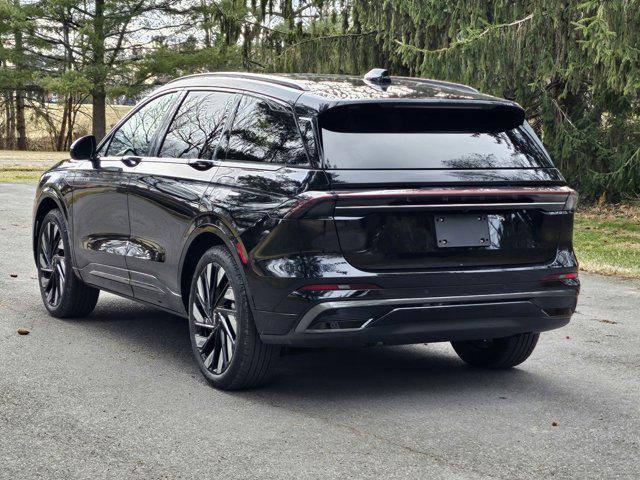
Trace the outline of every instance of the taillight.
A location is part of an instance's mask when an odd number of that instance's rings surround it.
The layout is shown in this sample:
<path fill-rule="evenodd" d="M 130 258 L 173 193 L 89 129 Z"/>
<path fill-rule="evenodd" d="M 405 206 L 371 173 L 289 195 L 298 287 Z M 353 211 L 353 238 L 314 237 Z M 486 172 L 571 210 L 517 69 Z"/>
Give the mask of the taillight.
<path fill-rule="evenodd" d="M 380 289 L 379 285 L 371 284 L 310 284 L 302 287 L 297 290 L 299 292 L 310 292 L 333 291 L 356 290 L 367 290 Z"/>
<path fill-rule="evenodd" d="M 577 280 L 579 275 L 578 276 L 578 272 L 571 272 L 567 273 L 555 274 L 548 275 L 542 278 L 541 282 L 545 283 L 562 281 L 567 280 Z"/>
<path fill-rule="evenodd" d="M 310 191 L 303 193 L 281 205 L 277 210 L 276 216 L 283 218 L 299 218 L 305 216 L 330 216 L 333 212 L 333 202 L 335 199 L 335 194 L 326 192 Z"/>

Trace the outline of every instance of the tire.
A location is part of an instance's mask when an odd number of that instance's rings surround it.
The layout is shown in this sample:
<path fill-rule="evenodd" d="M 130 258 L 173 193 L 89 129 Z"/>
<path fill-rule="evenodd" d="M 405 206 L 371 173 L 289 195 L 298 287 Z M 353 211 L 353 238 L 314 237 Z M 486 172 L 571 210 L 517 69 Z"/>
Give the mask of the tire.
<path fill-rule="evenodd" d="M 50 315 L 59 318 L 71 318 L 84 317 L 90 314 L 95 307 L 99 296 L 99 289 L 88 286 L 78 278 L 73 270 L 69 237 L 66 222 L 60 210 L 54 209 L 47 213 L 42 221 L 38 232 L 36 252 L 36 261 L 40 291 L 44 305 Z"/>
<path fill-rule="evenodd" d="M 487 340 L 469 341 L 451 342 L 454 349 L 461 359 L 465 362 L 471 365 L 484 368 L 499 369 L 506 369 L 517 365 L 525 361 L 532 353 L 538 341 L 539 333 L 525 333 L 507 337 Z"/>
<path fill-rule="evenodd" d="M 206 251 L 198 263 L 191 284 L 189 302 L 189 327 L 192 351 L 200 370 L 213 387 L 223 390 L 237 390 L 251 388 L 264 384 L 268 379 L 279 355 L 279 347 L 265 344 L 261 341 L 253 320 L 243 279 L 236 261 L 225 247 L 216 246 Z"/>

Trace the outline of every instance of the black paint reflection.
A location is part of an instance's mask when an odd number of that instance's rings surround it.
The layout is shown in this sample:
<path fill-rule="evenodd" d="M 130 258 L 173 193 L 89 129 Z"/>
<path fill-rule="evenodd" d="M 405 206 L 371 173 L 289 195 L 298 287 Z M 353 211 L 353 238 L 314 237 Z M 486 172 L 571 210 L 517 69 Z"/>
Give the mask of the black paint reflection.
<path fill-rule="evenodd" d="M 161 246 L 149 241 L 137 238 L 125 238 L 113 235 L 108 236 L 95 236 L 84 238 L 82 241 L 83 248 L 90 250 L 102 252 L 107 254 L 125 257 L 129 257 L 158 262 L 163 262 L 165 257 L 165 252 Z"/>

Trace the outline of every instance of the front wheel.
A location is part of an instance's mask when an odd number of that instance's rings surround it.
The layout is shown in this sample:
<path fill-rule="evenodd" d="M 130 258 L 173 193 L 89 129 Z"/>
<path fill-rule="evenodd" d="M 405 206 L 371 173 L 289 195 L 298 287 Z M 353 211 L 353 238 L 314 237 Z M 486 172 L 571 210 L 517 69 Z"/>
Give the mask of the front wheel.
<path fill-rule="evenodd" d="M 99 290 L 84 284 L 73 272 L 70 250 L 70 242 L 66 222 L 60 210 L 54 209 L 47 213 L 43 220 L 39 229 L 36 250 L 37 266 L 40 290 L 43 302 L 50 315 L 60 318 L 83 317 L 91 313 L 95 307 L 99 296 Z"/>
<path fill-rule="evenodd" d="M 189 320 L 192 351 L 200 369 L 208 381 L 216 388 L 227 390 L 237 390 L 258 386 L 267 380 L 278 355 L 278 348 L 262 342 L 254 324 L 242 276 L 234 258 L 225 247 L 213 247 L 206 252 L 197 265 L 191 285 L 189 304 Z"/>
<path fill-rule="evenodd" d="M 508 337 L 482 340 L 451 342 L 454 349 L 461 359 L 467 363 L 476 366 L 485 368 L 502 369 L 510 368 L 524 362 L 531 354 L 535 348 L 539 337 L 539 333 L 524 333 Z"/>

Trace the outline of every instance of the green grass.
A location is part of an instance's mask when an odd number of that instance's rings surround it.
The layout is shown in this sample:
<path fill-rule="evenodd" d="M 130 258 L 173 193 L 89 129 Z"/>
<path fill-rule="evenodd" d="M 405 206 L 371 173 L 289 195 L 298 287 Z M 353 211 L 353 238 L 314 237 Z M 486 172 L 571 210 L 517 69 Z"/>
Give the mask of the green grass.
<path fill-rule="evenodd" d="M 0 150 L 0 182 L 32 182 L 37 181 L 41 174 L 46 170 L 59 161 L 69 157 L 68 152 L 46 152 L 14 151 Z"/>
<path fill-rule="evenodd" d="M 581 269 L 590 272 L 634 278 L 640 278 L 640 206 L 616 205 L 607 207 L 597 207 L 580 211 L 576 216 L 574 236 L 574 246 L 580 262 Z"/>
<path fill-rule="evenodd" d="M 0 183 L 32 182 L 36 182 L 45 170 L 42 166 L 26 166 L 14 165 L 6 166 L 0 165 Z"/>

